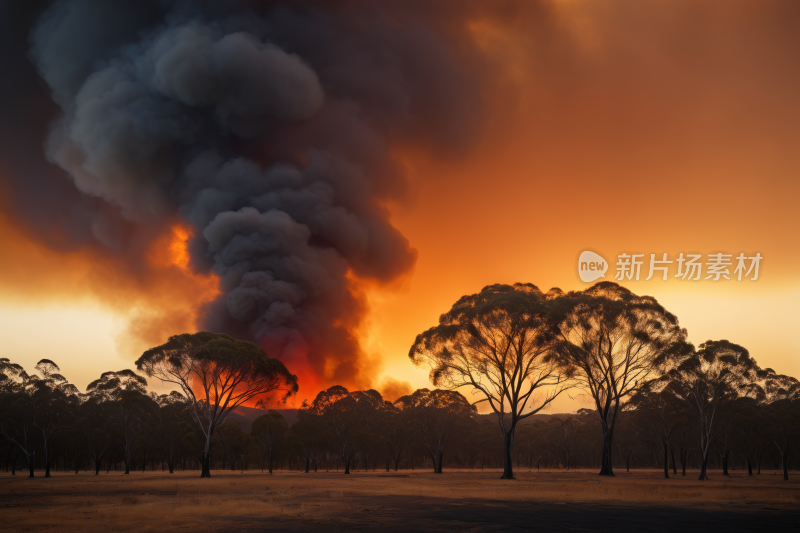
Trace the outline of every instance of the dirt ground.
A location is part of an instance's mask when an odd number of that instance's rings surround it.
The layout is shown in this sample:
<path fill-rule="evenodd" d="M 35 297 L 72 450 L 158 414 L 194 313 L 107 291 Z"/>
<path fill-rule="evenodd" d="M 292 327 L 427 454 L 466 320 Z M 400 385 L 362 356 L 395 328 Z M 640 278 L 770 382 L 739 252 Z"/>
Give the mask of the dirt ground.
<path fill-rule="evenodd" d="M 345 531 L 375 529 L 394 531 L 435 531 L 444 530 L 489 531 L 523 530 L 562 531 L 762 530 L 773 527 L 796 528 L 800 520 L 800 475 L 786 483 L 771 471 L 751 478 L 736 472 L 729 479 L 714 471 L 709 481 L 699 483 L 696 472 L 666 480 L 660 472 L 649 471 L 619 472 L 615 478 L 601 478 L 593 471 L 518 473 L 518 480 L 502 481 L 497 472 L 453 471 L 438 475 L 417 470 L 399 472 L 319 473 L 279 472 L 272 476 L 258 472 L 212 471 L 212 479 L 200 479 L 197 472 L 169 474 L 160 472 L 92 474 L 55 473 L 52 478 L 26 478 L 26 472 L 0 473 L 0 531 L 146 532 L 151 531 L 289 531 L 308 530 Z"/>

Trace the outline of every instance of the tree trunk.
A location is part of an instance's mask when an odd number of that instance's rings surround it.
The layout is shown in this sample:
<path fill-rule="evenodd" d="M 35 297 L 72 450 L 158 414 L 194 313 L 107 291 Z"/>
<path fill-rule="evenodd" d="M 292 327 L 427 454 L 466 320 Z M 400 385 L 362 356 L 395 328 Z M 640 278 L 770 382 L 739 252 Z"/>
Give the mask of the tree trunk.
<path fill-rule="evenodd" d="M 708 478 L 707 473 L 708 457 L 708 453 L 706 452 L 702 458 L 701 469 L 700 475 L 698 479 L 701 480 L 707 480 Z"/>
<path fill-rule="evenodd" d="M 273 473 L 274 462 L 274 458 L 273 454 L 270 454 L 269 458 L 268 471 L 271 476 Z"/>
<path fill-rule="evenodd" d="M 663 444 L 664 455 L 663 460 L 663 465 L 664 475 L 665 479 L 670 479 L 669 472 L 669 446 L 668 442 L 664 441 Z"/>
<path fill-rule="evenodd" d="M 75 462 L 75 474 L 78 474 L 79 472 L 80 455 L 80 451 L 76 451 Z"/>
<path fill-rule="evenodd" d="M 203 452 L 201 456 L 201 478 L 206 478 L 211 477 L 210 472 L 210 454 L 207 452 Z"/>
<path fill-rule="evenodd" d="M 47 441 L 45 441 L 44 446 L 44 453 L 45 473 L 45 477 L 47 478 L 51 477 L 50 472 L 50 458 L 49 449 L 47 445 Z"/>
<path fill-rule="evenodd" d="M 308 456 L 306 457 L 305 466 L 305 473 L 309 473 L 310 460 Z"/>
<path fill-rule="evenodd" d="M 441 474 L 443 473 L 443 453 L 441 450 L 439 453 L 437 469 L 436 473 Z"/>
<path fill-rule="evenodd" d="M 512 427 L 509 431 L 504 433 L 504 451 L 503 455 L 504 465 L 504 470 L 500 479 L 514 479 L 512 459 L 513 461 L 513 452 L 514 428 Z"/>
<path fill-rule="evenodd" d="M 688 450 L 684 449 L 680 450 L 679 455 L 681 461 L 682 467 L 682 476 L 686 476 L 686 470 L 688 455 Z"/>
<path fill-rule="evenodd" d="M 748 474 L 749 476 L 753 476 L 753 470 L 751 461 L 750 457 L 747 457 L 746 460 L 748 470 Z"/>
<path fill-rule="evenodd" d="M 788 474 L 789 464 L 789 454 L 788 445 L 783 456 L 783 478 L 784 482 L 789 480 Z"/>
<path fill-rule="evenodd" d="M 722 459 L 723 475 L 725 476 L 729 476 L 728 468 L 729 456 L 729 450 L 725 450 L 724 454 L 722 455 Z"/>
<path fill-rule="evenodd" d="M 600 475 L 607 476 L 614 476 L 611 456 L 612 448 L 611 449 L 613 433 L 604 423 L 603 425 L 603 443 Z"/>
<path fill-rule="evenodd" d="M 33 478 L 34 476 L 34 465 L 33 458 L 29 456 L 28 460 L 29 470 L 29 478 Z M 789 477 L 785 477 L 786 480 Z"/>
<path fill-rule="evenodd" d="M 677 475 L 677 465 L 675 460 L 674 449 L 675 448 L 670 447 L 670 451 L 672 466 L 674 475 Z"/>
<path fill-rule="evenodd" d="M 350 461 L 344 460 L 345 470 L 344 474 L 350 474 Z"/>

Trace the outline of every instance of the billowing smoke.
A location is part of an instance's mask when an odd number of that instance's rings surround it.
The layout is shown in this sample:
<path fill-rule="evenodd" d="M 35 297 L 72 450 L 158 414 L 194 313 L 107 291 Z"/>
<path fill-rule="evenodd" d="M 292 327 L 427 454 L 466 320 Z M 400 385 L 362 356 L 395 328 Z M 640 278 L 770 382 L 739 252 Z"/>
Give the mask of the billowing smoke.
<path fill-rule="evenodd" d="M 429 26 L 400 10 L 389 16 L 366 3 L 209 1 L 187 2 L 58 0 L 45 11 L 31 33 L 31 55 L 61 112 L 46 141 L 47 158 L 67 172 L 77 189 L 91 203 L 82 216 L 64 215 L 68 223 L 86 229 L 70 230 L 112 253 L 129 253 L 139 241 L 178 220 L 192 227 L 191 266 L 197 272 L 214 272 L 221 278 L 221 296 L 204 310 L 200 327 L 256 340 L 312 386 L 335 382 L 365 385 L 372 379 L 360 364 L 365 358 L 355 333 L 367 308 L 358 286 L 361 281 L 387 283 L 411 271 L 417 252 L 390 222 L 386 202 L 403 197 L 406 182 L 392 150 L 424 141 L 429 148 L 447 152 L 465 147 L 481 111 L 475 83 L 460 65 L 452 45 Z"/>

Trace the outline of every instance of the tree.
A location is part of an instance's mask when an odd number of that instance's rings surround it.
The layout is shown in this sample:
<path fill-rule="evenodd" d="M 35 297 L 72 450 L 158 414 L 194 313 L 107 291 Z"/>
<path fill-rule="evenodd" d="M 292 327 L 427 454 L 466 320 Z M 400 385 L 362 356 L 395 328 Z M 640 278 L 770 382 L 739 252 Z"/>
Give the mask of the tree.
<path fill-rule="evenodd" d="M 660 380 L 667 392 L 682 401 L 693 414 L 698 424 L 699 436 L 699 448 L 701 456 L 701 470 L 699 480 L 707 479 L 708 456 L 711 443 L 719 427 L 718 415 L 721 407 L 738 397 L 738 391 L 745 389 L 756 375 L 758 368 L 746 349 L 726 340 L 705 342 L 696 350 L 692 349 L 681 356 L 675 364 Z"/>
<path fill-rule="evenodd" d="M 266 457 L 268 461 L 268 471 L 272 475 L 274 460 L 277 452 L 282 446 L 290 429 L 282 414 L 270 409 L 267 414 L 259 416 L 252 424 L 251 434 L 256 440 L 262 452 L 262 456 Z"/>
<path fill-rule="evenodd" d="M 29 388 L 32 399 L 33 415 L 33 424 L 40 432 L 42 439 L 45 477 L 50 477 L 50 468 L 53 436 L 58 432 L 64 430 L 74 419 L 78 389 L 67 381 L 59 372 L 60 368 L 52 361 L 47 359 L 41 359 L 34 368 L 40 373 L 41 379 L 31 379 Z"/>
<path fill-rule="evenodd" d="M 569 292 L 556 298 L 552 307 L 557 348 L 562 364 L 574 377 L 578 386 L 592 399 L 600 419 L 603 436 L 600 475 L 613 476 L 612 455 L 613 438 L 621 401 L 654 379 L 673 357 L 687 349 L 686 331 L 679 327 L 677 318 L 668 312 L 650 296 L 638 296 L 613 282 L 600 282 L 586 290 Z"/>
<path fill-rule="evenodd" d="M 95 395 L 86 395 L 86 400 L 79 406 L 79 420 L 77 426 L 80 431 L 82 444 L 86 449 L 89 458 L 94 463 L 95 475 L 99 475 L 101 464 L 117 438 L 113 429 L 114 418 L 110 411 L 110 405 Z"/>
<path fill-rule="evenodd" d="M 76 400 L 77 389 L 58 373 L 59 367 L 49 359 L 41 359 L 35 367 L 39 375 L 29 375 L 18 365 L 11 363 L 6 357 L 0 361 L 0 379 L 4 384 L 4 390 L 9 399 L 3 402 L 6 412 L 0 414 L 0 433 L 22 451 L 28 462 L 29 470 L 29 477 L 34 477 L 34 465 L 37 449 L 37 434 L 41 439 L 41 446 L 45 469 L 45 477 L 50 477 L 50 468 L 52 445 L 52 437 L 72 422 Z"/>
<path fill-rule="evenodd" d="M 189 406 L 187 399 L 175 390 L 169 394 L 156 397 L 158 407 L 154 432 L 167 463 L 169 473 L 173 475 L 178 452 L 184 442 L 187 431 L 185 424 L 185 414 Z"/>
<path fill-rule="evenodd" d="M 310 465 L 312 461 L 316 462 L 326 441 L 328 440 L 328 433 L 320 415 L 312 411 L 310 406 L 304 401 L 301 408 L 298 411 L 298 420 L 291 426 L 291 439 L 294 445 L 300 450 L 301 454 L 305 460 L 305 473 L 309 473 Z"/>
<path fill-rule="evenodd" d="M 435 473 L 442 474 L 444 450 L 458 432 L 463 430 L 466 422 L 476 412 L 476 408 L 462 395 L 456 391 L 419 389 L 410 395 L 404 396 L 396 400 L 395 404 L 405 412 L 411 412 L 418 425 L 418 434 L 431 458 Z"/>
<path fill-rule="evenodd" d="M 280 361 L 269 357 L 264 350 L 252 342 L 238 340 L 225 334 L 201 332 L 193 334 L 183 334 L 170 337 L 167 343 L 146 351 L 135 363 L 138 369 L 165 382 L 178 385 L 191 403 L 198 423 L 205 436 L 205 445 L 202 457 L 202 477 L 210 477 L 210 452 L 211 442 L 215 429 L 224 422 L 227 416 L 235 407 L 277 391 L 285 392 L 282 401 L 298 391 L 297 377 L 291 374 Z"/>
<path fill-rule="evenodd" d="M 409 358 L 417 365 L 427 364 L 430 368 L 430 379 L 435 386 L 443 385 L 449 389 L 469 387 L 483 396 L 477 403 L 487 402 L 495 414 L 504 442 L 504 472 L 500 479 L 513 479 L 513 446 L 515 430 L 519 422 L 546 408 L 566 387 L 571 368 L 562 371 L 552 348 L 553 334 L 550 326 L 549 301 L 556 293 L 543 294 L 535 285 L 518 283 L 511 285 L 488 285 L 479 293 L 461 297 L 446 314 L 441 315 L 438 325 L 418 335 L 409 352 Z M 533 393 L 542 387 L 546 389 L 544 396 L 538 400 Z"/>
<path fill-rule="evenodd" d="M 399 465 L 404 451 L 409 441 L 414 437 L 416 433 L 413 421 L 413 413 L 409 410 L 404 408 L 405 404 L 401 402 L 395 401 L 391 408 L 387 407 L 385 416 L 382 422 L 381 435 L 384 442 L 389 459 L 393 464 L 395 472 L 399 469 Z"/>
<path fill-rule="evenodd" d="M 29 477 L 34 477 L 34 463 L 37 449 L 36 440 L 36 431 L 33 421 L 35 410 L 31 396 L 26 389 L 26 385 L 31 378 L 20 365 L 11 362 L 6 358 L 1 358 L 0 363 L 0 382 L 2 386 L 0 400 L 0 433 L 13 447 L 20 450 L 28 463 L 29 471 Z"/>
<path fill-rule="evenodd" d="M 142 436 L 142 425 L 148 415 L 152 413 L 154 407 L 152 399 L 146 394 L 147 379 L 135 374 L 132 370 L 126 369 L 119 371 L 104 372 L 100 378 L 90 383 L 87 387 L 87 393 L 95 397 L 97 401 L 106 403 L 112 407 L 112 412 L 118 425 L 120 434 L 120 447 L 125 465 L 125 474 L 129 474 L 134 450 Z"/>
<path fill-rule="evenodd" d="M 326 428 L 335 451 L 345 468 L 344 474 L 350 474 L 350 468 L 359 451 L 362 437 L 364 432 L 376 418 L 375 414 L 383 407 L 384 402 L 381 395 L 376 390 L 358 391 L 350 392 L 342 386 L 333 386 L 325 391 L 321 391 L 308 408 L 308 413 L 319 418 Z"/>
<path fill-rule="evenodd" d="M 671 448 L 670 443 L 674 432 L 679 426 L 684 415 L 684 407 L 672 394 L 654 391 L 650 386 L 645 386 L 632 397 L 628 403 L 631 408 L 636 409 L 647 422 L 652 432 L 656 437 L 663 453 L 663 470 L 665 479 L 669 479 L 669 461 Z"/>

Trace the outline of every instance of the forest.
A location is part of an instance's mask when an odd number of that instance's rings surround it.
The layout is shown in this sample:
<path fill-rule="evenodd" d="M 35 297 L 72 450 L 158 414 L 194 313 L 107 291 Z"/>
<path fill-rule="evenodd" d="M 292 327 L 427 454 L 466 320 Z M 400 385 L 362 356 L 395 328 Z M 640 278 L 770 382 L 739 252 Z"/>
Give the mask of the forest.
<path fill-rule="evenodd" d="M 601 474 L 614 475 L 614 469 L 658 468 L 666 478 L 699 471 L 702 480 L 714 469 L 725 475 L 736 469 L 757 476 L 764 470 L 780 470 L 787 481 L 794 458 L 800 451 L 800 384 L 797 379 L 760 367 L 745 348 L 723 339 L 692 346 L 677 321 L 651 298 L 637 296 L 615 284 L 603 282 L 579 293 L 543 292 L 531 284 L 494 285 L 458 301 L 436 326 L 419 335 L 409 353 L 412 363 L 429 365 L 435 389 L 422 389 L 388 402 L 376 389 L 352 391 L 333 385 L 297 409 L 286 409 L 286 401 L 298 395 L 297 379 L 255 344 L 208 332 L 174 336 L 168 343 L 145 352 L 134 370 L 105 372 L 82 392 L 67 381 L 54 361 L 43 358 L 30 372 L 7 358 L 0 359 L 0 468 L 12 474 L 49 477 L 52 471 L 123 472 L 197 470 L 206 478 L 214 470 L 296 470 L 312 472 L 424 469 L 440 474 L 450 469 L 502 469 L 507 479 L 517 470 L 597 468 Z M 562 393 L 578 396 L 588 406 L 570 414 L 547 414 L 552 400 Z M 148 393 L 148 377 L 178 385 L 171 394 Z M 492 408 L 488 415 L 477 412 L 482 399 Z"/>

